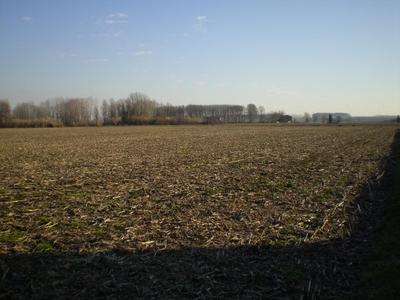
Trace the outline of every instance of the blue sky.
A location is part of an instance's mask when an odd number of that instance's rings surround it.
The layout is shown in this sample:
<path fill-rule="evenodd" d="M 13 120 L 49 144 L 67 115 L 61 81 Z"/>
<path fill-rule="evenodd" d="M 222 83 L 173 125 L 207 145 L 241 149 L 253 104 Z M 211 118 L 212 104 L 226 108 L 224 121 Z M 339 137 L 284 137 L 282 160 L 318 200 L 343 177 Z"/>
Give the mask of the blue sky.
<path fill-rule="evenodd" d="M 293 114 L 320 112 L 347 112 L 354 115 L 400 114 L 400 0 L 292 1 L 285 0 L 221 1 L 162 0 L 130 1 L 44 1 L 0 0 L 0 99 L 8 99 L 13 107 L 17 103 L 32 101 L 36 103 L 55 97 L 93 97 L 101 100 L 126 98 L 131 92 L 142 92 L 161 103 L 170 103 L 174 105 L 201 104 L 232 104 L 264 106 L 266 111 L 281 110 Z"/>

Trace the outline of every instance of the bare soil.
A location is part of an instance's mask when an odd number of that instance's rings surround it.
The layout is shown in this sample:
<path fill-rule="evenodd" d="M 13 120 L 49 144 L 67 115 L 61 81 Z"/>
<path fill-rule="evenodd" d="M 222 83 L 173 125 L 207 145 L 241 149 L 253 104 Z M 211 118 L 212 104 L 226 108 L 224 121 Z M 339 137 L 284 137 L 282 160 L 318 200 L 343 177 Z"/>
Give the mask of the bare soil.
<path fill-rule="evenodd" d="M 383 202 L 388 196 L 389 177 L 393 163 L 391 147 L 397 126 L 389 125 L 328 126 L 262 125 L 102 127 L 0 130 L 0 298 L 11 299 L 183 299 L 333 299 L 350 297 L 357 284 L 365 253 L 371 249 L 371 234 Z"/>

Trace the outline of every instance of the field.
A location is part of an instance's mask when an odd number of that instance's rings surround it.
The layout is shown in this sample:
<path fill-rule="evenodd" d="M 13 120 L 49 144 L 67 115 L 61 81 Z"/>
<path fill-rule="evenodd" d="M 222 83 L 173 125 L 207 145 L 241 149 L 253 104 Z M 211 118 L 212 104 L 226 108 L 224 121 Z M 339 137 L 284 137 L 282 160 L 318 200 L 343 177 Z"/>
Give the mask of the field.
<path fill-rule="evenodd" d="M 0 297 L 15 299 L 85 299 L 90 298 L 113 299 L 233 299 L 309 299 L 350 297 L 359 279 L 364 255 L 372 248 L 371 235 L 384 199 L 388 198 L 386 186 L 393 165 L 392 146 L 398 125 L 346 125 L 318 126 L 244 124 L 209 126 L 145 126 L 0 130 Z"/>

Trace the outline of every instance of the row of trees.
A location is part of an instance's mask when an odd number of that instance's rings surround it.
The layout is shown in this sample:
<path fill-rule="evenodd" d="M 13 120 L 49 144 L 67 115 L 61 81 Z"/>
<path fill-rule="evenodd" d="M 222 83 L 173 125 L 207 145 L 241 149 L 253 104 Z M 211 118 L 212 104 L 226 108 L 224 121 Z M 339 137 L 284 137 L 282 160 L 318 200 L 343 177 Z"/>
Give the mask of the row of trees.
<path fill-rule="evenodd" d="M 0 100 L 0 127 L 43 127 L 66 126 L 113 125 L 156 124 L 176 124 L 199 123 L 223 123 L 246 122 L 272 122 L 283 121 L 284 111 L 265 114 L 265 109 L 261 106 L 257 108 L 253 103 L 246 106 L 236 105 L 198 105 L 174 106 L 168 103 L 164 105 L 141 93 L 132 93 L 127 98 L 118 100 L 111 99 L 100 102 L 96 99 L 91 98 L 55 98 L 44 101 L 37 105 L 33 102 L 17 104 L 12 110 L 7 100 Z"/>
<path fill-rule="evenodd" d="M 311 116 L 308 112 L 304 112 L 304 121 L 307 123 L 311 122 L 311 121 L 315 123 L 319 122 L 326 123 L 339 123 L 343 121 L 348 122 L 350 122 L 352 119 L 351 115 L 347 113 L 313 113 Z"/>

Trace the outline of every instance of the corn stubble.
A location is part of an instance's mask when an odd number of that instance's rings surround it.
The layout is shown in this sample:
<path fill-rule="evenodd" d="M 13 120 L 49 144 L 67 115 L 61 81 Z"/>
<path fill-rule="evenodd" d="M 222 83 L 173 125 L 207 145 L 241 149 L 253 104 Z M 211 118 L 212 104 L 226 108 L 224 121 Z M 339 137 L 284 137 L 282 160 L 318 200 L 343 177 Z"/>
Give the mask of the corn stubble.
<path fill-rule="evenodd" d="M 177 298 L 204 299 L 310 299 L 348 297 L 354 289 L 364 262 L 362 257 L 371 247 L 370 237 L 383 200 L 387 197 L 386 178 L 392 167 L 391 147 L 396 126 L 318 126 L 223 125 L 213 126 L 65 128 L 49 129 L 0 130 L 0 296 L 15 298 L 74 298 L 127 299 Z"/>

